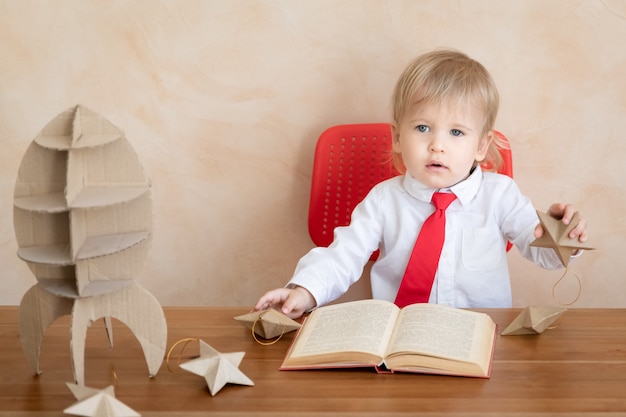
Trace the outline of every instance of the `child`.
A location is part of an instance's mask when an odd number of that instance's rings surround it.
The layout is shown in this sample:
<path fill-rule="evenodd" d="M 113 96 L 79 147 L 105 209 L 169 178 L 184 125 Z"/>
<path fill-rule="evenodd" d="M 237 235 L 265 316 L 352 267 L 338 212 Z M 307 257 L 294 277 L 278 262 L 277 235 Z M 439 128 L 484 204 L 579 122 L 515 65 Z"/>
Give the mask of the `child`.
<path fill-rule="evenodd" d="M 293 319 L 308 311 L 338 298 L 361 276 L 363 268 L 374 250 L 380 249 L 380 255 L 371 270 L 372 297 L 398 302 L 396 298 L 419 232 L 424 222 L 435 210 L 431 202 L 435 192 L 453 193 L 456 197 L 445 211 L 445 238 L 437 266 L 433 267 L 434 280 L 425 301 L 463 308 L 511 307 L 512 300 L 506 256 L 506 241 L 512 242 L 524 257 L 549 270 L 563 266 L 552 249 L 531 247 L 531 242 L 544 233 L 533 206 L 508 176 L 482 171 L 479 163 L 485 160 L 496 166 L 500 163 L 495 134 L 493 129 L 499 104 L 498 92 L 490 75 L 482 65 L 462 53 L 449 50 L 437 50 L 420 56 L 403 72 L 394 89 L 392 126 L 394 163 L 405 174 L 377 184 L 355 209 L 349 226 L 336 228 L 333 243 L 327 248 L 314 248 L 299 261 L 295 273 L 286 287 L 267 292 L 256 303 L 254 311 L 275 307 Z M 547 212 L 567 225 L 576 211 L 570 204 L 553 204 Z M 569 236 L 582 242 L 586 240 L 586 221 L 580 220 Z"/>

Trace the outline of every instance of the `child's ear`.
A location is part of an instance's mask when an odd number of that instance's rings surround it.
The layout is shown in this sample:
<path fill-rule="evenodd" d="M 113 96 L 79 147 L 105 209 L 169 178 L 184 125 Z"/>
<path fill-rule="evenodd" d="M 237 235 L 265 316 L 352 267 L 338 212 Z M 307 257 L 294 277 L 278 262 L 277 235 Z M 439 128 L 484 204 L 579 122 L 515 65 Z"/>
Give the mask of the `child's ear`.
<path fill-rule="evenodd" d="M 489 150 L 490 145 L 494 140 L 494 133 L 492 129 L 483 136 L 478 145 L 476 154 L 475 159 L 478 162 L 482 162 L 485 158 Z"/>
<path fill-rule="evenodd" d="M 400 139 L 399 129 L 396 122 L 391 123 L 392 144 L 392 148 L 394 152 L 399 153 L 400 153 L 399 143 Z"/>

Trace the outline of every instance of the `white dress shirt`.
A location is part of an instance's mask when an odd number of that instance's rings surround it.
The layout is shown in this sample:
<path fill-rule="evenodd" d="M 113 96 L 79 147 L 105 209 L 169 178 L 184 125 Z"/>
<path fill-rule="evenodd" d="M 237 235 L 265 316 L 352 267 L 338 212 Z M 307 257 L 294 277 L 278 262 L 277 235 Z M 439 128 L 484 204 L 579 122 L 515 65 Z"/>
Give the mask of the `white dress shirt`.
<path fill-rule="evenodd" d="M 468 178 L 449 189 L 458 197 L 446 210 L 445 240 L 429 302 L 464 308 L 510 307 L 512 302 L 509 275 L 506 256 L 506 242 L 511 240 L 524 257 L 547 269 L 554 269 L 563 266 L 552 249 L 530 247 L 538 220 L 536 212 L 528 198 L 523 196 L 511 177 L 483 171 L 478 166 Z M 300 260 L 289 285 L 299 285 L 309 290 L 320 307 L 344 294 L 353 283 L 361 277 L 364 267 L 373 251 L 380 248 L 380 255 L 371 270 L 372 298 L 394 301 L 418 234 L 426 218 L 435 210 L 430 201 L 435 189 L 428 188 L 407 174 L 377 184 L 353 212 L 350 225 L 336 228 L 333 243 L 327 248 L 322 247 L 314 248 Z"/>

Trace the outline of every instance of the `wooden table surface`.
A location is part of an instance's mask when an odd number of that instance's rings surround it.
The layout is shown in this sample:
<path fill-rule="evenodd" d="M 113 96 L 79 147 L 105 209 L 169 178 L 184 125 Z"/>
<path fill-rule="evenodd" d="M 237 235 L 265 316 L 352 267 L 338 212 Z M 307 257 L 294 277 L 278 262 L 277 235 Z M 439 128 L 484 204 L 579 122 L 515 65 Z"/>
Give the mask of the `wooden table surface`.
<path fill-rule="evenodd" d="M 87 386 L 99 388 L 114 384 L 117 398 L 145 417 L 184 416 L 248 416 L 390 415 L 412 415 L 417 412 L 430 416 L 512 416 L 533 415 L 602 416 L 626 414 L 626 309 L 569 309 L 558 321 L 555 328 L 534 336 L 498 336 L 491 378 L 487 379 L 411 374 L 378 374 L 369 370 L 279 371 L 278 368 L 294 334 L 286 335 L 274 345 L 262 346 L 252 338 L 250 331 L 234 320 L 234 316 L 245 313 L 242 308 L 183 308 L 165 307 L 168 326 L 168 349 L 177 341 L 187 337 L 201 339 L 221 352 L 247 352 L 239 368 L 254 382 L 256 386 L 227 385 L 214 396 L 210 395 L 205 380 L 178 367 L 179 361 L 185 361 L 198 353 L 197 343 L 191 343 L 181 352 L 178 346 L 172 353 L 169 364 L 165 360 L 158 375 L 151 380 L 139 343 L 124 325 L 114 320 L 114 348 L 108 347 L 102 320 L 97 322 L 88 331 L 85 358 L 85 378 Z M 18 307 L 0 307 L 0 417 L 56 417 L 76 401 L 64 383 L 73 381 L 69 350 L 69 317 L 61 318 L 46 330 L 41 353 L 41 375 L 35 377 L 28 367 L 20 346 L 17 325 Z M 521 310 L 515 309 L 484 310 L 504 329 Z"/>

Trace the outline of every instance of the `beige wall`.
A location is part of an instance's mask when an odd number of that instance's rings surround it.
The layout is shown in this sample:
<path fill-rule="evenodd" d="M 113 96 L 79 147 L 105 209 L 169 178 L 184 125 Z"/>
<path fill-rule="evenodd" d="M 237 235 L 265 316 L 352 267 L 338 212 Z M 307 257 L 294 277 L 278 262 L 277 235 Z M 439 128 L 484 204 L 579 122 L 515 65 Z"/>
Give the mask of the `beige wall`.
<path fill-rule="evenodd" d="M 488 66 L 499 86 L 503 101 L 497 125 L 513 143 L 515 174 L 520 186 L 542 211 L 555 201 L 574 202 L 588 219 L 591 238 L 599 249 L 577 260 L 556 293 L 563 302 L 575 296 L 575 272 L 584 286 L 576 307 L 626 306 L 624 271 L 626 267 L 625 165 L 626 141 L 622 140 L 626 101 L 626 2 L 619 0 L 431 1 L 393 0 L 258 1 L 176 0 L 164 1 L 0 0 L 0 265 L 0 304 L 17 304 L 35 279 L 17 256 L 12 219 L 13 184 L 22 155 L 38 131 L 55 115 L 80 102 L 122 127 L 153 181 L 155 236 L 149 259 L 138 280 L 165 305 L 251 305 L 262 292 L 285 283 L 299 258 L 312 246 L 307 234 L 306 221 L 312 152 L 317 135 L 327 126 L 340 123 L 388 120 L 390 88 L 410 58 L 433 47 L 448 46 L 463 50 Z M 544 271 L 522 259 L 513 251 L 510 255 L 515 305 L 554 303 L 551 288 L 564 271 Z"/>

